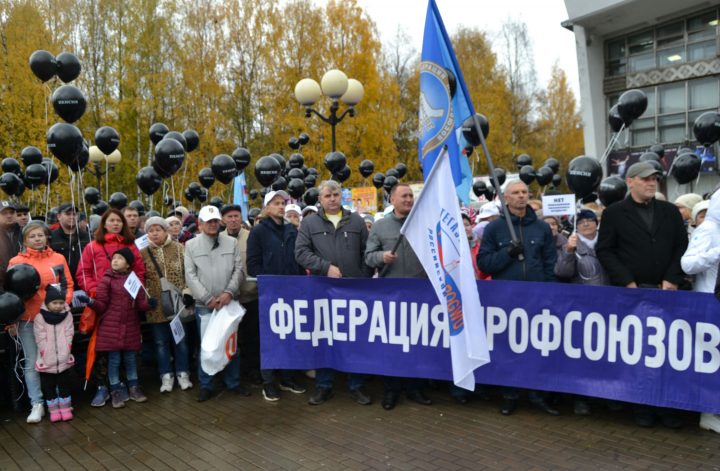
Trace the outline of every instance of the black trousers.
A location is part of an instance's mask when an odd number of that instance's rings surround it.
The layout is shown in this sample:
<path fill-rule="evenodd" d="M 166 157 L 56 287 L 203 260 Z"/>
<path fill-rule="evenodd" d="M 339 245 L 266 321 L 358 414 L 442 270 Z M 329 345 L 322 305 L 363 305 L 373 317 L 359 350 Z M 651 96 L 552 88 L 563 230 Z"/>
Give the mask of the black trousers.
<path fill-rule="evenodd" d="M 240 356 L 242 359 L 241 365 L 243 376 L 259 376 L 260 372 L 260 348 L 259 315 L 259 302 L 257 300 L 242 304 L 246 312 L 239 326 L 239 344 Z"/>
<path fill-rule="evenodd" d="M 71 370 L 68 369 L 60 373 L 39 373 L 41 381 L 41 386 L 44 398 L 47 400 L 54 400 L 52 399 L 67 397 L 71 395 Z"/>

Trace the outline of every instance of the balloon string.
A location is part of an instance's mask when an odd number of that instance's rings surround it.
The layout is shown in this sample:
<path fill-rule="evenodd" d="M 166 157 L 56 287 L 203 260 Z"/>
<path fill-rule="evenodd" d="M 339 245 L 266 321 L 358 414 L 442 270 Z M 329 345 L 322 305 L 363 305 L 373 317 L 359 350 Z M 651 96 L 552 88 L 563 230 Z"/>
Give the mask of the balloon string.
<path fill-rule="evenodd" d="M 622 132 L 625 128 L 625 124 L 623 123 L 619 131 L 612 136 L 600 160 L 601 167 L 603 166 L 611 151 L 614 147 L 618 140 Z"/>
<path fill-rule="evenodd" d="M 106 189 L 106 193 L 105 197 L 109 200 L 110 195 L 109 192 L 109 163 L 107 159 L 107 156 L 105 156 L 105 162 L 106 166 L 105 169 Z"/>

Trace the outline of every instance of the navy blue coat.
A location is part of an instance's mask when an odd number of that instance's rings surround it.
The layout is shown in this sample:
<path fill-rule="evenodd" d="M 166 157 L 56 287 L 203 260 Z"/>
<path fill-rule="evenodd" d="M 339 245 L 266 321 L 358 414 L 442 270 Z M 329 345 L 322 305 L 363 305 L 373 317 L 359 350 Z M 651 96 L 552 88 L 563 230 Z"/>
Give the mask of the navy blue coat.
<path fill-rule="evenodd" d="M 247 240 L 247 271 L 250 276 L 267 275 L 298 275 L 304 273 L 296 262 L 294 253 L 297 234 L 296 228 L 291 224 L 278 225 L 269 217 L 261 220 L 259 224 L 253 227 Z"/>
<path fill-rule="evenodd" d="M 538 218 L 532 208 L 528 207 L 525 216 L 521 219 L 511 213 L 510 217 L 517 235 L 524 247 L 524 260 L 522 261 L 509 255 L 507 249 L 511 241 L 511 237 L 504 216 L 490 223 L 485 228 L 477 258 L 477 265 L 482 271 L 491 275 L 493 279 L 504 280 L 529 281 L 555 281 L 554 268 L 557 258 L 555 243 L 551 230 L 548 224 Z"/>

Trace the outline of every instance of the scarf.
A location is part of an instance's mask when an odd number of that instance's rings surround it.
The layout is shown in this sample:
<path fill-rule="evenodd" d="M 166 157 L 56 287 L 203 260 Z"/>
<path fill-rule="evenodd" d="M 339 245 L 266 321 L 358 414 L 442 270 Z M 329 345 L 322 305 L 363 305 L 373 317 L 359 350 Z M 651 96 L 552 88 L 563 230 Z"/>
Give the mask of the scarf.
<path fill-rule="evenodd" d="M 596 232 L 595 238 L 591 239 L 586 238 L 579 233 L 577 233 L 578 239 L 583 242 L 586 246 L 592 250 L 595 250 L 595 246 L 598 240 L 599 232 Z"/>

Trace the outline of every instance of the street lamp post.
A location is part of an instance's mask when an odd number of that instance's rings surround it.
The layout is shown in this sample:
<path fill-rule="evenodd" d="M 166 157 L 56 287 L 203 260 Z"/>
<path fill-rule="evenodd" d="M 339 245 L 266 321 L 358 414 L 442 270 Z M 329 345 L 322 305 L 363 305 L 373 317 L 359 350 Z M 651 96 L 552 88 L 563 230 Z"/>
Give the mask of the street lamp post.
<path fill-rule="evenodd" d="M 342 121 L 346 115 L 354 116 L 354 106 L 360 102 L 364 94 L 363 84 L 355 79 L 348 79 L 345 73 L 336 68 L 325 73 L 319 85 L 315 80 L 308 78 L 303 79 L 297 82 L 294 92 L 297 100 L 305 109 L 305 115 L 307 119 L 313 114 L 317 115 L 320 119 L 331 126 L 332 146 L 332 151 L 336 151 L 336 125 Z M 323 95 L 331 99 L 330 114 L 326 117 L 312 107 Z M 338 116 L 340 100 L 349 107 Z"/>
<path fill-rule="evenodd" d="M 116 165 L 120 163 L 121 159 L 121 153 L 117 149 L 107 156 L 96 146 L 91 146 L 89 149 L 89 161 L 92 165 L 92 169 L 88 168 L 87 171 L 96 177 L 98 189 L 101 188 L 100 182 L 102 177 L 108 174 L 109 171 L 114 171 Z M 103 163 L 105 163 L 105 168 L 103 168 Z M 105 192 L 108 193 L 107 187 Z M 105 197 L 109 197 L 106 193 Z"/>

